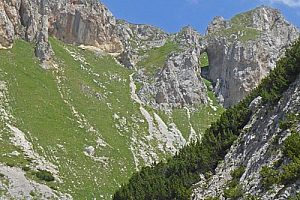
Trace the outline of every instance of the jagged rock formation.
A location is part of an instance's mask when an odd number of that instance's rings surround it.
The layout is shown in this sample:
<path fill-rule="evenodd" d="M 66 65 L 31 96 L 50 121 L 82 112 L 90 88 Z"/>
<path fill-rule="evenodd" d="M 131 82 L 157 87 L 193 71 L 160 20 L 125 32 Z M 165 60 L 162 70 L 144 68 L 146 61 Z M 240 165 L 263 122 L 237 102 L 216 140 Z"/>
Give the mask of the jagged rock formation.
<path fill-rule="evenodd" d="M 207 51 L 210 65 L 209 70 L 209 78 L 215 83 L 215 91 L 221 103 L 226 107 L 230 106 L 238 102 L 250 92 L 254 88 L 258 85 L 261 79 L 267 75 L 269 71 L 275 67 L 275 63 L 283 54 L 286 48 L 294 41 L 298 38 L 299 34 L 298 30 L 283 18 L 279 11 L 268 7 L 260 7 L 251 11 L 237 15 L 228 22 L 221 17 L 216 17 L 208 27 L 206 39 L 204 43 L 207 47 Z"/>
<path fill-rule="evenodd" d="M 201 71 L 199 63 L 200 62 L 199 57 L 202 50 L 200 43 L 201 35 L 191 27 L 185 27 L 178 33 L 170 38 L 178 44 L 180 49 L 179 52 L 172 53 L 167 59 L 164 65 L 164 67 L 157 72 L 152 80 L 143 83 L 144 85 L 138 94 L 143 102 L 157 108 L 181 107 L 188 105 L 206 104 L 208 102 L 207 89 L 200 75 Z M 146 78 L 138 78 L 141 80 Z M 141 71 L 140 74 L 144 75 Z"/>
<path fill-rule="evenodd" d="M 179 47 L 186 48 L 192 48 L 190 47 L 199 48 L 202 44 L 199 42 L 203 39 L 202 37 L 194 28 L 190 26 L 185 26 L 187 27 L 183 27 L 179 33 L 175 34 L 174 40 L 181 46 Z"/>
<path fill-rule="evenodd" d="M 165 64 L 164 68 L 154 77 L 154 84 L 145 84 L 141 91 L 139 93 L 142 101 L 155 107 L 157 106 L 170 107 L 181 107 L 185 105 L 193 105 L 197 104 L 202 103 L 206 104 L 208 102 L 206 92 L 206 87 L 202 80 L 200 76 L 200 72 L 198 56 L 197 52 L 192 50 L 187 51 L 182 53 L 176 53 L 170 56 Z"/>
<path fill-rule="evenodd" d="M 120 62 L 125 66 L 129 68 L 133 68 L 136 65 L 140 58 L 140 51 L 144 51 L 156 47 L 160 47 L 164 45 L 169 36 L 169 34 L 158 28 L 150 25 L 138 24 L 132 24 L 127 22 L 123 20 L 117 20 L 118 28 L 118 33 L 121 40 L 125 49 L 123 53 L 119 57 Z"/>
<path fill-rule="evenodd" d="M 51 47 L 48 41 L 49 34 L 58 38 L 65 42 L 75 44 L 81 44 L 89 46 L 93 46 L 110 53 L 121 53 L 123 49 L 122 44 L 118 38 L 115 29 L 115 19 L 105 6 L 97 1 L 69 0 L 62 1 L 46 0 L 33 1 L 23 0 L 16 0 L 8 1 L 0 0 L 0 48 L 11 48 L 15 40 L 21 38 L 36 43 L 36 54 L 45 68 L 49 68 L 52 52 Z"/>
<path fill-rule="evenodd" d="M 284 158 L 280 146 L 282 146 L 284 140 L 291 134 L 291 129 L 283 130 L 279 128 L 280 121 L 286 118 L 288 113 L 300 113 L 300 78 L 298 78 L 296 82 L 292 84 L 281 100 L 277 104 L 276 106 L 271 105 L 261 106 L 260 102 L 260 98 L 253 100 L 251 108 L 254 114 L 249 122 L 244 128 L 242 133 L 239 138 L 227 154 L 223 162 L 219 164 L 214 175 L 207 180 L 203 176 L 203 180 L 197 184 L 197 189 L 194 190 L 193 197 L 192 199 L 205 199 L 211 197 L 219 197 L 220 199 L 224 199 L 224 191 L 228 186 L 229 181 L 232 179 L 231 173 L 240 167 L 245 167 L 245 169 L 238 181 L 243 191 L 244 198 L 248 195 L 254 197 L 265 200 L 272 199 L 286 199 L 300 192 L 300 182 L 296 181 L 295 183 L 274 185 L 270 190 L 266 190 L 262 185 L 262 176 L 259 174 L 263 166 L 271 166 L 281 159 L 284 164 L 286 162 L 286 158 Z M 297 131 L 300 131 L 299 121 L 296 125 Z"/>

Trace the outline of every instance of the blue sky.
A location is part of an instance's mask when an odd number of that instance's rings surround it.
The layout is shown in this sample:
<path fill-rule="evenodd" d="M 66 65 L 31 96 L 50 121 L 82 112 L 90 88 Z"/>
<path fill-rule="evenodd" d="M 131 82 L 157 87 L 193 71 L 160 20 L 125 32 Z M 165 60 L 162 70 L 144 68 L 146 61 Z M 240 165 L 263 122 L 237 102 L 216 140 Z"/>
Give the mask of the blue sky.
<path fill-rule="evenodd" d="M 287 19 L 298 27 L 300 27 L 300 0 L 99 0 L 105 4 L 118 19 L 124 19 L 133 23 L 141 23 L 154 25 L 159 27 L 168 32 L 178 32 L 182 26 L 190 25 L 197 29 L 199 32 L 204 33 L 207 26 L 214 16 L 222 16 L 227 19 L 238 13 L 254 8 L 261 5 L 267 5 L 281 10 Z"/>

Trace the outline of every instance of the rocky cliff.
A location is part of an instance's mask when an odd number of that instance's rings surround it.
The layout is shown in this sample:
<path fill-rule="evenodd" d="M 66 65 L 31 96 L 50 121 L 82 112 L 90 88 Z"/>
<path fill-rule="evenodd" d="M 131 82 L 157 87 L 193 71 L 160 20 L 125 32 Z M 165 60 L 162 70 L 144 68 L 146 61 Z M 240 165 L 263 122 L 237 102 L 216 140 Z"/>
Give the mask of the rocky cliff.
<path fill-rule="evenodd" d="M 102 4 L 96 0 L 62 0 L 64 1 L 49 0 L 49 7 L 51 10 L 49 18 L 49 31 L 50 35 L 54 36 L 59 39 L 67 43 L 71 43 L 71 44 L 91 46 L 98 48 L 106 52 L 113 53 L 121 53 L 123 49 L 122 44 L 119 39 L 117 35 L 116 26 L 116 21 L 114 17 L 110 11 Z"/>
<path fill-rule="evenodd" d="M 198 55 L 196 50 L 188 50 L 182 53 L 176 53 L 170 56 L 166 62 L 163 68 L 155 75 L 153 83 L 148 83 L 144 82 L 144 86 L 139 93 L 142 101 L 154 107 L 163 107 L 167 108 L 174 107 L 182 107 L 186 105 L 190 105 L 205 104 L 208 102 L 207 95 L 207 89 L 201 78 L 200 73 Z"/>
<path fill-rule="evenodd" d="M 49 63 L 51 56 L 52 51 L 50 46 L 48 42 L 48 15 L 49 11 L 47 5 L 47 1 L 42 0 L 38 2 L 30 1 L 25 1 L 14 0 L 12 1 L 0 1 L 0 14 L 1 18 L 0 35 L 0 48 L 4 49 L 11 48 L 14 42 L 17 38 L 21 38 L 31 42 L 36 42 L 36 54 L 41 61 L 44 67 L 49 67 Z"/>
<path fill-rule="evenodd" d="M 208 27 L 205 43 L 209 59 L 209 78 L 214 82 L 215 91 L 220 101 L 226 108 L 238 102 L 260 83 L 260 80 L 267 75 L 269 71 L 275 67 L 275 63 L 283 54 L 286 48 L 299 36 L 299 32 L 295 27 L 285 20 L 278 10 L 263 6 L 247 12 L 238 15 L 227 21 L 220 17 L 216 17 Z"/>
<path fill-rule="evenodd" d="M 145 78 L 145 69 L 142 68 L 137 75 L 140 82 L 142 82 L 143 86 L 139 93 L 140 98 L 144 103 L 152 106 L 158 108 L 182 107 L 186 105 L 208 104 L 207 89 L 201 77 L 200 59 L 200 55 L 203 48 L 200 43 L 201 35 L 190 26 L 184 28 L 178 33 L 169 37 L 169 41 L 175 43 L 178 47 L 177 49 L 167 56 L 163 66 L 159 67 L 152 77 Z"/>
<path fill-rule="evenodd" d="M 36 43 L 36 55 L 41 61 L 44 67 L 50 67 L 51 66 L 50 62 L 52 51 L 48 40 L 49 34 L 58 38 L 65 42 L 80 45 L 93 46 L 110 53 L 121 53 L 123 48 L 122 44 L 118 38 L 115 29 L 116 22 L 115 19 L 105 6 L 97 1 L 69 0 L 62 1 L 46 0 L 34 1 L 22 0 L 2 1 L 0 3 L 0 16 L 1 20 L 0 29 L 0 48 L 4 49 L 11 48 L 16 39 L 21 38 Z"/>
<path fill-rule="evenodd" d="M 264 179 L 263 170 L 266 166 L 279 169 L 282 174 L 287 168 L 287 164 L 292 160 L 283 154 L 284 141 L 291 135 L 293 131 L 299 134 L 300 128 L 300 120 L 299 116 L 300 110 L 300 76 L 297 81 L 291 85 L 283 97 L 275 106 L 271 105 L 261 106 L 261 97 L 254 99 L 250 105 L 253 114 L 250 121 L 243 129 L 242 133 L 225 157 L 224 161 L 219 164 L 214 175 L 208 178 L 202 177 L 202 181 L 195 185 L 196 189 L 194 191 L 192 199 L 196 200 L 208 199 L 214 197 L 218 199 L 226 199 L 230 198 L 239 199 L 261 199 L 265 200 L 274 199 L 287 199 L 291 196 L 294 196 L 300 192 L 300 182 L 292 180 L 278 183 L 273 185 L 271 181 Z M 273 171 L 271 176 L 274 180 L 280 176 Z M 296 166 L 292 176 L 297 176 L 297 170 L 300 170 Z M 282 125 L 285 120 L 289 125 L 284 129 Z M 292 113 L 294 117 L 293 121 L 288 121 Z M 298 148 L 296 145 L 292 148 Z"/>

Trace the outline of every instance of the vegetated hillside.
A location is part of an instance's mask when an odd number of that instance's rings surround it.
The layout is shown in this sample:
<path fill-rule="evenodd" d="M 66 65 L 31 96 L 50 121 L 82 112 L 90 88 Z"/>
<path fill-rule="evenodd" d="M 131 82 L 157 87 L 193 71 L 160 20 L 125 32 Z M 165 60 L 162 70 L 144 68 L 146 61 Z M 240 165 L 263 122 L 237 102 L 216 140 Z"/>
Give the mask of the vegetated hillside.
<path fill-rule="evenodd" d="M 122 20 L 117 22 L 107 8 L 97 0 L 80 0 L 44 1 L 16 0 L 8 1 L 0 0 L 0 14 L 3 18 L 0 41 L 0 108 L 1 119 L 0 142 L 0 196 L 4 198 L 69 199 L 110 199 L 115 191 L 124 183 L 128 182 L 131 175 L 142 167 L 167 160 L 183 147 L 202 135 L 207 128 L 217 119 L 224 110 L 217 102 L 211 82 L 201 77 L 202 67 L 209 65 L 208 58 L 216 58 L 208 52 L 207 40 L 191 27 L 184 27 L 179 33 L 169 34 L 154 26 L 131 24 Z M 175 158 L 181 159 L 187 150 L 196 151 L 191 157 L 192 162 L 173 163 L 174 170 L 186 176 L 180 169 L 188 165 L 188 178 L 179 180 L 176 174 L 166 173 L 173 179 L 167 181 L 166 187 L 154 188 L 156 192 L 167 192 L 164 197 L 169 195 L 187 197 L 191 191 L 185 190 L 198 179 L 192 172 L 198 171 L 198 151 L 193 148 L 201 143 L 194 143 Z M 230 126 L 222 139 L 222 146 L 203 147 L 203 160 L 220 159 L 224 156 L 213 152 L 228 148 L 237 135 L 237 131 L 249 113 L 241 106 L 228 112 L 217 125 L 220 129 Z M 298 31 L 291 25 L 286 23 L 288 29 L 279 25 L 278 30 L 290 34 L 291 38 L 279 44 L 287 47 Z M 216 161 L 200 170 L 205 171 L 215 168 Z M 238 35 L 240 26 L 234 26 L 234 32 Z M 242 121 L 228 126 L 235 119 Z M 212 139 L 217 130 L 211 129 Z M 263 18 L 260 14 L 257 18 L 260 23 Z M 268 54 L 261 58 L 268 61 Z M 277 25 L 286 22 L 282 18 Z M 79 45 L 80 48 L 62 42 Z M 271 60 L 278 60 L 277 54 Z M 141 197 L 143 191 L 134 198 Z M 177 193 L 167 194 L 169 190 Z M 210 140 L 204 136 L 203 141 Z M 160 164 L 164 170 L 166 165 Z"/>
<path fill-rule="evenodd" d="M 0 50 L 0 94 L 1 117 L 0 144 L 0 196 L 7 198 L 49 198 L 60 199 L 64 198 L 85 199 L 97 198 L 102 199 L 110 199 L 115 191 L 121 184 L 126 183 L 131 175 L 143 166 L 166 159 L 194 138 L 198 137 L 214 120 L 218 118 L 223 109 L 216 104 L 216 100 L 210 105 L 200 105 L 192 111 L 187 107 L 168 112 L 155 110 L 142 104 L 135 92 L 137 86 L 132 78 L 134 71 L 119 65 L 114 58 L 102 52 L 93 52 L 70 45 L 65 44 L 51 37 L 50 41 L 54 52 L 55 68 L 47 71 L 40 68 L 39 63 L 34 54 L 34 46 L 30 43 L 20 40 L 16 41 L 11 50 Z M 198 124 L 199 119 L 204 123 Z M 18 186 L 24 182 L 24 186 Z"/>
<path fill-rule="evenodd" d="M 208 178 L 216 172 L 216 168 L 223 159 L 234 143 L 239 138 L 241 134 L 247 134 L 248 125 L 246 126 L 256 114 L 255 106 L 265 107 L 265 115 L 272 115 L 273 111 L 277 104 L 281 107 L 289 106 L 290 103 L 294 103 L 295 107 L 296 116 L 299 116 L 299 92 L 293 94 L 294 85 L 299 83 L 293 83 L 299 78 L 300 68 L 300 39 L 291 49 L 287 51 L 286 56 L 278 62 L 276 67 L 249 96 L 236 105 L 230 108 L 223 113 L 220 119 L 211 126 L 206 132 L 202 139 L 182 149 L 172 158 L 166 162 L 162 162 L 152 166 L 144 168 L 133 176 L 130 180 L 128 184 L 122 186 L 114 196 L 114 200 L 129 199 L 190 199 L 192 192 L 193 185 L 201 180 L 201 174 Z M 275 165 L 275 169 L 271 168 L 264 168 L 262 175 L 264 184 L 269 187 L 275 184 L 282 183 L 288 186 L 299 180 L 299 167 L 298 163 L 299 157 L 298 151 L 300 146 L 298 143 L 299 130 L 292 127 L 299 127 L 299 121 L 294 125 L 289 126 L 291 122 L 286 123 L 288 127 L 282 128 L 283 130 L 290 128 L 295 141 L 291 142 L 294 139 L 289 139 L 282 145 L 278 144 L 276 148 L 283 146 L 285 158 L 279 165 Z M 232 183 L 228 183 L 226 192 L 224 192 L 226 198 L 237 199 L 243 197 L 243 193 L 238 182 L 243 174 L 244 180 L 249 174 L 244 174 L 244 170 L 243 166 L 239 166 L 238 170 L 231 174 L 233 178 Z M 202 195 L 208 189 L 204 183 L 202 190 L 199 190 L 199 199 L 218 197 L 222 193 L 218 193 L 219 187 L 209 190 L 208 195 Z M 248 189 L 248 195 L 254 195 L 258 194 L 260 197 L 266 194 L 266 190 L 254 192 Z M 290 195 L 294 195 L 299 190 L 292 186 Z M 262 117 L 257 122 L 261 127 L 265 125 Z M 270 180 L 276 174 L 280 174 L 279 178 L 275 180 Z M 254 155 L 251 151 L 249 155 L 239 155 L 246 156 L 250 159 Z M 259 162 L 255 164 L 260 168 L 263 163 Z M 225 165 L 222 169 L 226 170 L 231 165 Z M 261 149 L 263 144 L 258 141 L 258 145 Z M 264 134 L 264 132 L 257 133 L 253 130 L 255 134 Z M 242 149 L 243 143 L 239 141 Z M 275 134 L 272 131 L 268 134 Z M 278 126 L 279 121 L 275 122 Z M 218 180 L 215 184 L 218 186 Z M 266 195 L 266 197 L 274 197 Z"/>

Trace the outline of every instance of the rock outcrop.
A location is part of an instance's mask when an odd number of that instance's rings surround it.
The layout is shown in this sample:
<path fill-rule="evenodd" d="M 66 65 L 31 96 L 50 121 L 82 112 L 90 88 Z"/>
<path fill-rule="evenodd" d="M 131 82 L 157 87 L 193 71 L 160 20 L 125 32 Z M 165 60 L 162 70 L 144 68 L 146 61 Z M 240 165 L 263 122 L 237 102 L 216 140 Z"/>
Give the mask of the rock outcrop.
<path fill-rule="evenodd" d="M 48 42 L 48 9 L 46 0 L 35 1 L 21 0 L 14 0 L 10 1 L 0 1 L 0 15 L 1 19 L 0 32 L 0 48 L 10 48 L 13 46 L 13 42 L 18 38 L 24 39 L 30 42 L 36 42 L 37 46 L 36 50 L 36 54 L 42 63 L 43 67 L 47 67 L 47 62 L 50 60 L 52 51 L 49 43 Z"/>
<path fill-rule="evenodd" d="M 121 40 L 124 47 L 124 51 L 119 57 L 120 62 L 125 66 L 129 68 L 134 68 L 137 63 L 140 59 L 140 52 L 148 50 L 152 48 L 159 47 L 163 46 L 168 38 L 169 34 L 158 28 L 150 25 L 138 24 L 132 24 L 122 20 L 117 21 L 118 35 Z"/>
<path fill-rule="evenodd" d="M 116 30 L 116 21 L 114 17 L 110 11 L 102 4 L 96 0 L 63 0 L 59 1 L 55 0 L 49 0 L 49 6 L 51 10 L 49 17 L 49 34 L 67 43 L 90 46 L 96 47 L 106 52 L 113 53 L 120 53 L 123 51 L 123 47 L 118 37 Z"/>
<path fill-rule="evenodd" d="M 206 104 L 208 102 L 207 89 L 200 75 L 201 74 L 200 61 L 199 59 L 202 48 L 200 43 L 201 37 L 199 33 L 190 27 L 185 27 L 178 33 L 170 38 L 178 44 L 180 50 L 169 55 L 165 63 L 163 68 L 159 70 L 151 80 L 143 83 L 144 85 L 138 94 L 143 102 L 154 107 L 160 107 L 164 108 L 175 107 L 181 107 L 188 105 Z M 144 78 L 140 78 L 141 81 Z"/>
<path fill-rule="evenodd" d="M 286 48 L 298 38 L 299 34 L 298 30 L 283 18 L 279 11 L 268 7 L 260 7 L 253 10 L 238 15 L 234 17 L 228 22 L 221 17 L 216 17 L 208 27 L 206 44 L 210 67 L 209 68 L 209 78 L 214 82 L 215 91 L 220 101 L 226 108 L 238 102 L 242 99 L 254 88 L 258 85 L 263 78 L 267 75 L 269 71 L 275 67 L 275 63 L 283 54 Z"/>
<path fill-rule="evenodd" d="M 178 43 L 181 48 L 198 48 L 202 45 L 201 40 L 202 42 L 203 38 L 194 28 L 190 26 L 185 26 L 187 27 L 183 27 L 179 33 L 175 34 L 174 40 Z"/>
<path fill-rule="evenodd" d="M 240 136 L 225 157 L 224 161 L 218 165 L 215 174 L 207 180 L 203 177 L 203 180 L 197 184 L 197 189 L 194 190 L 192 199 L 196 200 L 205 199 L 211 197 L 219 197 L 219 199 L 224 199 L 224 191 L 228 186 L 229 181 L 232 180 L 232 172 L 241 167 L 245 167 L 238 181 L 244 197 L 249 196 L 264 200 L 275 199 L 287 199 L 291 196 L 300 192 L 300 181 L 275 185 L 267 191 L 262 184 L 262 177 L 260 173 L 263 166 L 272 166 L 279 161 L 286 163 L 288 159 L 283 156 L 281 147 L 285 139 L 291 134 L 291 130 L 282 130 L 280 127 L 280 122 L 285 119 L 289 113 L 300 114 L 300 76 L 294 84 L 293 83 L 276 106 L 272 105 L 261 106 L 259 102 L 261 101 L 260 97 L 256 98 L 251 104 L 251 108 L 253 112 L 252 118 L 244 128 Z M 300 122 L 298 121 L 295 125 L 298 132 L 300 131 Z"/>
<path fill-rule="evenodd" d="M 196 50 L 188 50 L 182 53 L 175 53 L 168 58 L 163 69 L 155 75 L 154 80 L 152 84 L 145 83 L 144 86 L 139 93 L 141 100 L 147 104 L 151 105 L 154 107 L 182 107 L 186 105 L 206 104 L 208 101 L 206 91 L 207 93 L 207 89 L 200 76 L 200 70 L 199 65 L 198 54 Z"/>
<path fill-rule="evenodd" d="M 118 38 L 116 30 L 116 23 L 115 19 L 105 6 L 95 0 L 91 1 L 77 0 L 66 0 L 62 1 L 50 0 L 31 1 L 27 0 L 14 0 L 8 1 L 0 0 L 0 48 L 11 48 L 16 39 L 21 38 L 27 41 L 36 43 L 36 55 L 40 60 L 43 67 L 48 68 L 51 64 L 51 59 L 52 51 L 48 39 L 49 35 L 54 36 L 65 42 L 80 45 L 93 46 L 109 53 L 120 53 L 124 50 L 122 44 Z"/>

